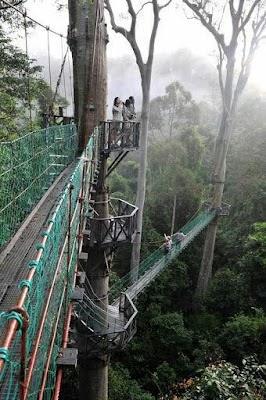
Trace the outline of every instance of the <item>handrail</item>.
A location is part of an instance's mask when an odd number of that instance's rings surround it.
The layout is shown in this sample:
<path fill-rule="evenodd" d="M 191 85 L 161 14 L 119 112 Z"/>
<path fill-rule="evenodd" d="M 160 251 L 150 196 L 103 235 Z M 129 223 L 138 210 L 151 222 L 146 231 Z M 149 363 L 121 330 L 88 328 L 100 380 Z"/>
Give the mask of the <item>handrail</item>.
<path fill-rule="evenodd" d="M 55 287 L 63 294 L 62 285 L 65 286 L 66 277 L 71 280 L 70 286 L 65 288 L 65 302 L 69 302 L 72 290 L 73 276 L 77 260 L 73 255 L 78 246 L 79 237 L 78 230 L 79 214 L 78 210 L 81 205 L 80 199 L 81 185 L 84 180 L 86 186 L 90 184 L 91 165 L 88 161 L 88 156 L 91 160 L 93 156 L 93 137 L 88 144 L 87 154 L 78 158 L 75 169 L 58 198 L 47 221 L 47 226 L 42 234 L 42 239 L 37 246 L 37 252 L 33 260 L 28 264 L 29 270 L 26 277 L 21 284 L 21 293 L 17 301 L 17 306 L 23 307 L 29 313 L 30 321 L 27 343 L 27 359 L 34 346 L 37 330 L 41 328 L 40 322 L 43 316 L 43 311 L 47 305 L 44 300 L 49 292 L 50 282 L 54 277 L 55 271 L 59 270 Z M 4 395 L 5 391 L 14 393 L 12 398 L 16 398 L 18 388 L 11 386 L 17 379 L 19 364 L 16 358 L 16 347 L 20 340 L 20 334 L 18 330 L 21 325 L 19 317 L 14 313 L 1 313 L 2 319 L 6 314 L 7 324 L 1 326 L 1 348 L 7 357 L 0 357 L 0 379 L 2 383 L 0 391 L 0 397 Z M 52 294 L 50 309 L 53 308 L 53 312 L 49 311 L 49 319 L 46 323 L 51 323 L 57 312 L 61 325 L 64 318 L 65 306 L 60 313 L 57 309 L 59 298 L 58 294 L 55 289 Z M 46 360 L 40 356 L 31 385 L 23 387 L 31 394 L 37 392 L 41 379 L 40 373 L 44 370 L 39 366 Z M 50 366 L 55 373 L 56 365 L 57 349 L 61 344 L 61 333 L 56 336 L 56 344 L 50 353 L 51 362 Z M 50 329 L 43 329 L 41 346 L 38 351 L 45 346 L 49 346 L 49 335 Z M 62 246 L 67 241 L 70 246 L 70 255 L 69 260 L 66 252 Z M 72 230 L 68 232 L 68 220 L 71 215 Z M 87 178 L 83 179 L 85 165 L 87 165 Z M 61 248 L 61 255 L 58 260 L 58 255 Z M 60 261 L 62 266 L 57 268 Z M 69 194 L 72 190 L 71 200 Z M 86 193 L 88 188 L 84 188 Z"/>
<path fill-rule="evenodd" d="M 132 287 L 140 281 L 143 276 L 148 271 L 150 271 L 157 262 L 162 260 L 164 261 L 163 266 L 168 265 L 193 239 L 203 228 L 214 219 L 217 214 L 217 210 L 210 210 L 212 209 L 202 212 L 198 215 L 191 221 L 182 228 L 182 230 L 188 237 L 181 243 L 183 244 L 178 243 L 176 234 L 172 235 L 173 241 L 172 253 L 165 255 L 164 252 L 164 245 L 162 245 L 136 267 L 124 276 L 111 287 L 109 292 L 110 300 L 111 304 L 118 304 L 119 298 L 121 291 L 129 291 L 131 286 Z"/>

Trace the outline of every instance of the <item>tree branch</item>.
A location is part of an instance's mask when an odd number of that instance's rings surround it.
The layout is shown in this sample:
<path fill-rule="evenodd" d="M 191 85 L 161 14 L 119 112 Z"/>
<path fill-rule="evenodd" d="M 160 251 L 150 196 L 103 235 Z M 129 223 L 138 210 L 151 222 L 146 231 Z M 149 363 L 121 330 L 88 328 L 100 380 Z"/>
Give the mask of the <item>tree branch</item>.
<path fill-rule="evenodd" d="M 266 27 L 266 13 L 264 13 L 260 19 L 257 24 L 253 25 L 253 36 L 250 45 L 249 52 L 245 58 L 246 48 L 246 40 L 245 29 L 242 29 L 243 34 L 244 38 L 244 44 L 243 55 L 241 63 L 241 70 L 238 77 L 234 93 L 232 104 L 232 113 L 236 112 L 236 107 L 238 100 L 244 89 L 248 80 L 250 73 L 251 65 L 256 51 L 258 47 L 260 42 L 264 36 L 262 35 Z"/>
<path fill-rule="evenodd" d="M 242 30 L 250 19 L 251 16 L 254 10 L 257 5 L 261 0 L 255 0 L 253 4 L 252 4 L 248 13 L 246 17 L 245 19 L 244 17 L 243 23 L 240 25 L 239 30 L 240 31 Z"/>
<path fill-rule="evenodd" d="M 159 12 L 164 8 L 168 6 L 172 1 L 173 0 L 169 0 L 168 2 L 163 5 L 159 6 Z"/>
<path fill-rule="evenodd" d="M 207 21 L 200 11 L 203 9 L 201 3 L 197 6 L 196 4 L 192 3 L 188 0 L 183 0 L 183 1 L 198 17 L 202 24 L 214 37 L 216 41 L 222 48 L 225 53 L 226 53 L 227 47 L 225 44 L 224 40 L 224 36 L 217 31 L 212 23 L 210 19 Z"/>
<path fill-rule="evenodd" d="M 138 15 L 147 4 L 152 4 L 152 1 L 147 1 L 147 2 L 143 4 L 139 10 L 137 11 L 136 15 Z"/>
<path fill-rule="evenodd" d="M 117 25 L 115 21 L 114 13 L 109 0 L 104 0 L 105 6 L 108 11 L 110 16 L 110 20 L 112 28 L 116 33 L 119 33 L 123 35 L 127 40 L 130 44 L 132 48 L 136 58 L 136 61 L 140 68 L 140 72 L 143 71 L 144 64 L 140 50 L 135 37 L 135 36 L 136 14 L 134 10 L 132 5 L 131 0 L 126 0 L 128 5 L 128 10 L 131 16 L 132 20 L 130 31 L 128 31 L 123 27 Z"/>

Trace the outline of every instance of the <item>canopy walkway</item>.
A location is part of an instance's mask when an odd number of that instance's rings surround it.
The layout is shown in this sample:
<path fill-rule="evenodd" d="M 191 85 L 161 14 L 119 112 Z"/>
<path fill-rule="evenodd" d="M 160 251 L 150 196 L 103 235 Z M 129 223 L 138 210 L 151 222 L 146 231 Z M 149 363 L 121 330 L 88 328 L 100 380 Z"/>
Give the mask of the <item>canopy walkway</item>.
<path fill-rule="evenodd" d="M 84 328 L 83 333 L 88 337 L 87 346 L 91 352 L 98 354 L 105 354 L 107 349 L 109 352 L 119 347 L 123 348 L 132 337 L 136 330 L 136 323 L 135 319 L 137 311 L 132 301 L 135 298 L 168 266 L 221 211 L 214 209 L 206 208 L 182 228 L 185 237 L 181 240 L 178 239 L 178 233 L 173 235 L 173 243 L 170 251 L 165 253 L 164 245 L 161 246 L 141 263 L 141 264 L 110 287 L 109 298 L 110 305 L 106 312 L 101 306 L 99 301 L 92 292 L 87 282 L 84 283 L 85 293 L 89 293 L 90 296 L 85 295 L 82 301 L 74 305 L 75 314 L 78 319 L 82 323 Z M 74 341 L 76 340 L 74 331 L 73 335 Z"/>
<path fill-rule="evenodd" d="M 140 265 L 130 272 L 117 282 L 110 288 L 109 301 L 114 306 L 118 306 L 119 302 L 120 293 L 126 293 L 132 300 L 150 284 L 164 268 L 168 266 L 194 239 L 217 215 L 217 210 L 207 209 L 199 214 L 182 228 L 182 232 L 186 235 L 184 239 L 180 240 L 178 238 L 178 233 L 174 234 L 172 238 L 173 243 L 169 252 L 165 253 L 164 245 L 161 246 L 141 263 Z"/>
<path fill-rule="evenodd" d="M 81 252 L 93 246 L 116 248 L 122 242 L 131 241 L 136 233 L 136 207 L 120 199 L 111 200 L 109 218 L 99 218 L 95 213 L 93 207 L 95 201 L 93 197 L 97 183 L 102 157 L 107 157 L 111 152 L 122 154 L 138 148 L 139 126 L 133 122 L 132 129 L 123 134 L 125 138 L 113 148 L 110 144 L 110 124 L 95 129 L 84 152 L 77 158 L 77 134 L 75 125 L 55 126 L 32 133 L 13 142 L 0 143 L 0 152 L 3 162 L 0 167 L 0 180 L 2 191 L 0 206 L 0 235 L 2 250 L 0 254 L 0 315 L 0 398 L 10 400 L 44 398 L 53 400 L 58 377 L 57 372 L 64 363 L 64 349 L 71 346 L 81 348 L 80 341 L 86 340 L 86 352 L 94 356 L 121 348 L 133 337 L 136 330 L 136 319 L 137 311 L 133 301 L 158 275 L 222 210 L 212 210 L 209 206 L 182 228 L 186 236 L 180 243 L 175 233 L 171 251 L 165 255 L 162 245 L 136 268 L 111 287 L 108 307 L 94 294 L 87 278 L 82 279 L 82 265 L 86 263 L 87 254 Z"/>

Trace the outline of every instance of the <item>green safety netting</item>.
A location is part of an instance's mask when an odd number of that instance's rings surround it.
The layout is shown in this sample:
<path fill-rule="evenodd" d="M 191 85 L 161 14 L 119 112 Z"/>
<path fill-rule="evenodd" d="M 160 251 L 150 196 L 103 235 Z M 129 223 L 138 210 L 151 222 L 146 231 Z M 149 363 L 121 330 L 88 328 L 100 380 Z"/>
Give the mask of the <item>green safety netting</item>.
<path fill-rule="evenodd" d="M 78 146 L 77 130 L 75 124 L 70 125 L 54 126 L 33 132 L 15 140 L 8 142 L 0 142 L 0 185 L 1 189 L 0 196 L 0 248 L 9 240 L 16 231 L 18 227 L 58 176 L 70 163 L 76 157 Z"/>
<path fill-rule="evenodd" d="M 187 246 L 217 215 L 217 210 L 206 208 L 184 226 L 182 230 L 186 236 L 182 241 L 178 240 L 178 234 L 173 234 L 173 244 L 171 250 L 167 253 L 165 253 L 164 245 L 161 246 L 147 258 L 141 262 L 139 266 L 124 276 L 110 288 L 109 295 L 109 303 L 118 306 L 121 293 L 127 293 L 132 300 L 151 283 L 164 268 L 168 266 Z M 104 311 L 99 305 L 99 300 L 94 300 L 85 295 L 83 302 L 76 304 L 75 311 L 77 315 L 89 329 L 100 334 L 117 332 L 123 330 L 125 322 L 118 313 L 113 316 L 109 309 Z M 85 292 L 90 292 L 87 288 Z"/>
<path fill-rule="evenodd" d="M 183 227 L 182 230 L 186 237 L 182 242 L 178 241 L 176 233 L 172 238 L 173 242 L 171 251 L 167 254 L 165 254 L 163 245 L 144 260 L 134 269 L 123 277 L 113 285 L 111 286 L 109 294 L 109 300 L 110 304 L 116 302 L 122 292 L 130 293 L 130 297 L 133 298 L 151 282 L 163 268 L 165 268 L 209 223 L 215 218 L 217 211 L 212 209 L 206 209 L 200 213 Z"/>
<path fill-rule="evenodd" d="M 81 202 L 79 201 L 80 197 L 85 197 L 88 201 L 88 192 L 93 170 L 92 165 L 96 166 L 99 160 L 101 131 L 96 129 L 94 135 L 89 141 L 87 149 L 77 163 L 75 170 L 54 206 L 46 225 L 52 224 L 52 228 L 48 235 L 45 229 L 42 235 L 47 238 L 45 246 L 37 245 L 37 250 L 43 249 L 40 261 L 32 260 L 28 267 L 36 269 L 32 282 L 22 281 L 21 288 L 25 285 L 29 287 L 25 308 L 29 315 L 30 324 L 27 336 L 27 364 L 29 363 L 45 306 L 47 306 L 47 313 L 44 326 L 37 351 L 37 357 L 29 389 L 28 399 L 37 399 L 45 369 L 47 366 L 47 378 L 45 386 L 45 398 L 51 400 L 56 380 L 56 359 L 62 343 L 63 326 L 67 308 L 71 297 L 74 270 L 77 263 L 78 249 L 78 234 Z M 188 223 L 182 229 L 187 236 L 181 245 L 174 234 L 172 250 L 165 256 L 162 246 L 141 263 L 136 270 L 128 274 L 110 288 L 110 303 L 114 302 L 124 291 L 131 288 L 138 282 L 143 288 L 191 242 L 195 236 L 211 222 L 216 216 L 216 210 L 206 209 Z M 0 398 L 14 400 L 18 398 L 18 381 L 19 373 L 21 328 L 19 328 L 9 351 L 0 348 L 0 358 L 5 359 L 5 366 L 0 376 Z M 94 320 L 106 323 L 105 315 L 93 308 L 91 300 L 87 297 L 82 310 L 83 316 L 94 313 Z M 20 315 L 11 315 L 7 312 L 0 314 L 0 336 L 4 336 L 9 318 L 19 320 Z M 84 206 L 85 215 L 89 207 L 87 200 Z M 71 222 L 71 228 L 69 236 L 68 229 L 69 215 Z M 47 297 L 50 287 L 53 287 L 49 300 Z M 84 183 L 84 191 L 80 193 L 82 182 Z M 70 190 L 72 200 L 69 206 Z M 86 161 L 94 159 L 94 164 Z M 113 323 L 116 329 L 115 315 Z M 88 169 L 84 175 L 84 168 Z"/>
<path fill-rule="evenodd" d="M 29 269 L 34 268 L 35 273 L 31 282 L 26 280 L 22 281 L 20 287 L 27 286 L 29 289 L 24 307 L 28 314 L 30 322 L 27 334 L 27 356 L 26 363 L 28 364 L 32 355 L 40 324 L 46 306 L 47 307 L 44 325 L 37 350 L 37 356 L 27 398 L 32 400 L 37 398 L 41 385 L 44 371 L 47 366 L 47 376 L 44 399 L 51 399 L 56 380 L 56 360 L 58 356 L 58 351 L 62 344 L 63 326 L 67 308 L 71 298 L 75 265 L 77 265 L 78 250 L 80 210 L 83 205 L 79 198 L 85 198 L 84 209 L 88 208 L 88 193 L 93 172 L 91 160 L 98 161 L 99 153 L 98 143 L 100 132 L 96 128 L 94 134 L 89 141 L 87 148 L 78 160 L 74 171 L 54 206 L 47 223 L 47 227 L 41 235 L 47 239 L 44 246 L 41 242 L 36 248 L 36 252 L 42 251 L 39 262 L 34 259 L 28 265 Z M 0 348 L 0 358 L 5 359 L 5 366 L 0 376 L 0 398 L 8 400 L 18 400 L 20 359 L 20 348 L 21 330 L 19 328 L 9 351 Z M 20 318 L 19 314 L 10 316 L 10 312 L 2 312 L 0 316 L 0 337 L 3 338 L 7 330 L 8 319 Z M 46 141 L 53 142 L 49 137 L 49 132 L 53 136 L 56 130 L 48 129 Z M 62 150 L 67 151 L 68 145 L 61 142 Z M 69 221 L 71 221 L 71 230 L 68 230 Z M 68 163 L 73 155 L 69 154 Z M 50 233 L 46 230 L 50 226 Z M 48 298 L 50 287 L 52 290 Z M 70 130 L 74 132 L 73 125 Z"/>

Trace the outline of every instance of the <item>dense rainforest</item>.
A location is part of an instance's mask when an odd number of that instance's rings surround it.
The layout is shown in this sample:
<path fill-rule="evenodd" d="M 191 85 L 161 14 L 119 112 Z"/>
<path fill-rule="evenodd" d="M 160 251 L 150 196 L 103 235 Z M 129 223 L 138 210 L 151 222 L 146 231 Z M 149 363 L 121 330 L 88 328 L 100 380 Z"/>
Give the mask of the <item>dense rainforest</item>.
<path fill-rule="evenodd" d="M 265 368 L 266 346 L 266 269 L 265 178 L 265 139 L 266 121 L 264 113 L 266 98 L 251 91 L 243 97 L 235 123 L 228 161 L 228 170 L 224 201 L 231 205 L 230 216 L 220 218 L 214 265 L 214 272 L 211 285 L 200 312 L 194 313 L 192 306 L 204 239 L 204 232 L 182 254 L 138 299 L 137 306 L 139 311 L 137 334 L 124 351 L 112 357 L 110 379 L 110 400 L 122 399 L 263 399 L 266 395 Z M 166 87 L 165 95 L 153 99 L 151 103 L 150 138 L 148 153 L 148 179 L 142 254 L 143 259 L 162 243 L 164 233 L 170 233 L 174 199 L 176 194 L 175 232 L 181 228 L 207 200 L 215 132 L 218 123 L 216 109 L 206 103 L 197 103 L 178 81 Z M 134 201 L 136 182 L 137 154 L 115 171 L 110 181 L 110 190 L 114 196 L 127 196 L 127 201 Z M 114 274 L 121 276 L 129 269 L 130 248 L 119 250 L 114 259 Z"/>
<path fill-rule="evenodd" d="M 138 298 L 137 307 L 139 312 L 137 334 L 125 349 L 111 357 L 109 400 L 196 399 L 266 399 L 266 233 L 265 210 L 265 178 L 266 96 L 250 90 L 241 100 L 234 126 L 234 131 L 229 151 L 224 201 L 231 205 L 230 216 L 220 218 L 214 262 L 212 282 L 200 311 L 194 312 L 192 305 L 204 240 L 204 232 Z M 175 198 L 176 204 L 174 231 L 176 231 L 192 218 L 208 199 L 213 149 L 218 122 L 218 111 L 211 103 L 194 101 L 191 93 L 178 82 L 173 82 L 165 88 L 165 94 L 151 101 L 149 133 L 147 193 L 146 197 L 142 252 L 143 259 L 162 244 L 164 233 L 170 234 Z M 34 117 L 33 126 L 40 127 L 39 112 L 45 112 L 53 94 L 40 75 L 41 69 L 20 50 L 13 46 L 4 30 L 0 26 L 0 140 L 9 140 L 28 131 L 30 123 L 28 111 L 27 74 L 31 75 L 31 99 Z M 138 156 L 137 151 L 109 177 L 110 194 L 134 203 L 136 190 Z M 129 270 L 130 250 L 129 245 L 118 250 L 114 257 L 111 283 Z M 65 386 L 64 399 L 75 399 L 75 382 L 69 378 L 70 387 Z"/>

